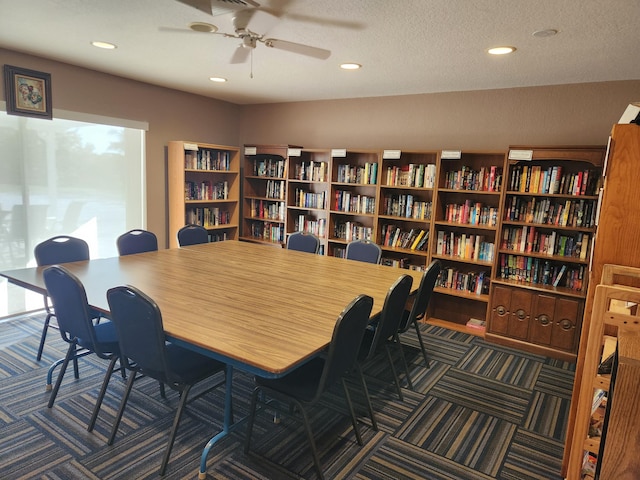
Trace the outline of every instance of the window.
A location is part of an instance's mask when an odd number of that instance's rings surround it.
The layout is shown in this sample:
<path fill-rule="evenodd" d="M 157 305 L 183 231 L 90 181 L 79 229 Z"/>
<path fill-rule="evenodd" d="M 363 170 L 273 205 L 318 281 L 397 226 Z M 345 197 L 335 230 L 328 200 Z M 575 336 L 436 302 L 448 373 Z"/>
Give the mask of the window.
<path fill-rule="evenodd" d="M 7 115 L 4 111 L 0 111 L 0 270 L 4 270 L 34 266 L 33 248 L 42 240 L 61 234 L 76 236 L 88 242 L 92 259 L 118 255 L 115 242 L 118 235 L 130 229 L 145 228 L 144 135 L 147 126 L 141 123 L 56 111 L 52 120 Z M 0 317 L 27 310 L 42 308 L 42 298 L 0 280 Z"/>

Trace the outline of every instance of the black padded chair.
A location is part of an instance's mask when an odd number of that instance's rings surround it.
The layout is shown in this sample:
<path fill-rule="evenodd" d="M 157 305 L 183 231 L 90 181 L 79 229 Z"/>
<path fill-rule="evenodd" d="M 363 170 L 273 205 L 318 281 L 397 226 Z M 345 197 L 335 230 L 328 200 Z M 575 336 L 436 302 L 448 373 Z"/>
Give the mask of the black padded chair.
<path fill-rule="evenodd" d="M 288 236 L 286 245 L 287 249 L 310 253 L 318 253 L 320 246 L 320 241 L 318 237 L 313 234 L 304 232 L 295 232 Z"/>
<path fill-rule="evenodd" d="M 113 322 L 105 321 L 95 325 L 92 320 L 91 310 L 88 304 L 84 287 L 78 278 L 62 266 L 57 265 L 46 268 L 43 273 L 44 282 L 54 306 L 61 336 L 63 340 L 69 344 L 65 358 L 54 363 L 49 370 L 48 380 L 57 365 L 62 364 L 54 387 L 50 395 L 48 403 L 49 409 L 53 406 L 69 362 L 73 360 L 76 380 L 79 378 L 77 364 L 78 358 L 94 353 L 99 357 L 110 361 L 108 371 L 112 373 L 116 361 L 121 355 Z M 96 414 L 100 404 L 96 403 Z"/>
<path fill-rule="evenodd" d="M 403 396 L 398 375 L 393 360 L 390 349 L 390 344 L 396 344 L 402 354 L 400 343 L 395 342 L 403 312 L 410 294 L 413 280 L 411 276 L 403 274 L 396 280 L 387 293 L 381 312 L 372 321 L 373 326 L 366 330 L 358 355 L 358 362 L 363 363 L 372 359 L 381 349 L 385 350 L 387 361 L 393 375 L 395 384 L 400 400 L 403 401 Z M 405 370 L 409 387 L 413 388 L 409 375 L 408 368 L 405 361 Z"/>
<path fill-rule="evenodd" d="M 311 449 L 314 463 L 320 478 L 324 478 L 308 416 L 307 409 L 315 405 L 327 389 L 337 382 L 341 380 L 357 441 L 362 446 L 362 441 L 349 392 L 344 378 L 356 363 L 357 352 L 368 323 L 374 299 L 365 295 L 358 295 L 343 311 L 338 318 L 333 331 L 332 339 L 325 356 L 318 356 L 283 377 L 275 379 L 255 378 L 256 386 L 252 396 L 245 443 L 245 454 L 249 451 L 255 416 L 258 403 L 279 411 L 277 404 L 267 401 L 270 399 L 296 406 L 304 426 Z"/>
<path fill-rule="evenodd" d="M 158 250 L 158 243 L 156 235 L 152 232 L 140 229 L 133 229 L 119 236 L 116 241 L 118 250 L 120 256 L 148 252 Z"/>
<path fill-rule="evenodd" d="M 433 260 L 423 275 L 411 309 L 404 311 L 402 319 L 399 328 L 397 341 L 400 343 L 400 339 L 399 335 L 404 333 L 413 325 L 415 329 L 420 348 L 425 361 L 426 366 L 429 367 L 429 360 L 422 336 L 419 323 L 424 316 L 428 307 L 431 296 L 442 267 L 440 260 Z"/>
<path fill-rule="evenodd" d="M 369 240 L 356 240 L 347 244 L 345 256 L 346 259 L 354 260 L 377 264 L 380 263 L 382 252 L 381 247 Z"/>
<path fill-rule="evenodd" d="M 182 413 L 189 398 L 189 392 L 194 385 L 212 376 L 225 371 L 225 364 L 198 353 L 166 342 L 161 313 L 156 303 L 141 291 L 132 286 L 118 286 L 108 290 L 107 295 L 112 321 L 115 325 L 120 348 L 127 367 L 131 372 L 108 442 L 109 446 L 113 443 L 135 380 L 141 375 L 151 377 L 179 392 L 180 399 L 169 435 L 168 442 L 158 474 L 163 475 L 166 469 Z M 224 379 L 189 399 L 194 400 L 224 383 Z M 105 392 L 101 391 L 98 404 L 102 402 Z M 108 371 L 105 380 L 111 375 Z"/>
<path fill-rule="evenodd" d="M 83 239 L 65 235 L 59 235 L 48 239 L 35 246 L 34 251 L 35 260 L 38 266 L 45 266 L 64 263 L 89 260 L 90 254 L 88 245 Z M 44 323 L 37 355 L 37 361 L 41 360 L 42 355 L 47 333 L 49 326 L 53 328 L 58 328 L 50 322 L 55 315 L 54 309 L 52 309 L 47 296 L 44 299 L 45 309 L 47 314 Z M 93 316 L 99 316 L 95 312 Z"/>
<path fill-rule="evenodd" d="M 198 225 L 190 224 L 181 228 L 177 233 L 178 244 L 182 247 L 192 245 L 207 243 L 209 242 L 209 236 L 207 230 L 203 227 Z"/>

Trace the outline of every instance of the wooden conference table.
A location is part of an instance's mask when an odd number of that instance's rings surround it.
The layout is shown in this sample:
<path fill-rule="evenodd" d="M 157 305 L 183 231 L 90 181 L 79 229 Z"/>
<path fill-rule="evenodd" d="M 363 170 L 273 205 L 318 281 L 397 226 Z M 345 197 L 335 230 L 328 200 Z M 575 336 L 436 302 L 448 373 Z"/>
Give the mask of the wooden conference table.
<path fill-rule="evenodd" d="M 165 332 L 171 341 L 222 361 L 228 364 L 224 429 L 209 441 L 202 455 L 200 477 L 205 478 L 206 457 L 213 444 L 227 434 L 233 422 L 231 416 L 231 380 L 233 367 L 264 377 L 282 376 L 322 351 L 330 342 L 337 317 L 351 300 L 362 293 L 372 296 L 374 300 L 372 316 L 380 311 L 389 288 L 402 273 L 413 276 L 413 290 L 417 289 L 422 273 L 326 256 L 316 255 L 237 241 L 226 241 L 119 257 L 69 263 L 63 265 L 81 280 L 85 287 L 89 305 L 109 315 L 106 291 L 116 285 L 131 285 L 140 289 L 156 301 L 161 310 Z M 0 272 L 12 283 L 40 293 L 47 293 L 41 273 L 46 266 Z"/>

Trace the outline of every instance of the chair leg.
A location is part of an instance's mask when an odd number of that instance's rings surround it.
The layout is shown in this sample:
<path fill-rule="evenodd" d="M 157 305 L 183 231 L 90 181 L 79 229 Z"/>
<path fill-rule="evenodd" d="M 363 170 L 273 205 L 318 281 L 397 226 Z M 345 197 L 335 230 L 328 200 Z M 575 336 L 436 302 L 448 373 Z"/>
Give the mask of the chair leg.
<path fill-rule="evenodd" d="M 253 392 L 251 397 L 251 401 L 249 411 L 249 416 L 247 422 L 247 430 L 245 438 L 244 451 L 245 455 L 249 453 L 252 432 L 255 418 L 258 396 L 263 393 L 260 387 L 256 387 Z"/>
<path fill-rule="evenodd" d="M 341 379 L 343 388 L 345 395 L 345 399 L 349 410 L 354 431 L 358 443 L 361 447 L 363 444 L 357 420 L 351 399 L 344 377 Z"/>
<path fill-rule="evenodd" d="M 421 331 L 418 324 L 417 320 L 414 320 L 413 324 L 416 331 L 416 333 L 422 353 L 423 356 L 425 361 L 426 367 L 429 368 L 430 364 L 425 346 L 422 338 Z"/>
<path fill-rule="evenodd" d="M 188 385 L 181 393 L 179 405 L 175 416 L 173 424 L 170 431 L 168 443 L 163 458 L 159 472 L 160 475 L 164 475 L 169 459 L 172 448 L 174 443 L 177 430 L 183 410 L 186 404 L 191 385 Z"/>
<path fill-rule="evenodd" d="M 360 379 L 363 389 L 363 391 L 369 414 L 370 420 L 371 418 L 372 428 L 376 431 L 378 431 L 378 427 L 376 419 L 374 414 L 370 397 L 369 393 L 362 370 L 360 364 L 356 362 L 356 369 Z"/>
<path fill-rule="evenodd" d="M 53 317 L 53 313 L 48 313 L 45 320 L 42 332 L 36 360 L 39 361 L 41 360 L 45 342 L 51 318 Z"/>
<path fill-rule="evenodd" d="M 74 345 L 73 368 L 74 366 L 74 377 L 76 380 L 79 379 L 79 373 L 78 358 L 76 354 L 77 352 L 77 346 Z"/>
<path fill-rule="evenodd" d="M 302 416 L 305 429 L 310 446 L 311 447 L 313 460 L 320 480 L 324 480 L 324 476 L 322 468 L 320 463 L 316 446 L 311 429 L 308 417 L 306 411 L 303 406 L 299 402 L 294 400 L 294 402 L 299 409 Z"/>
<path fill-rule="evenodd" d="M 388 362 L 392 371 L 394 378 L 394 380 L 399 397 L 400 401 L 404 401 L 404 400 L 399 380 L 391 354 L 388 344 L 385 344 L 385 351 L 387 356 Z"/>
<path fill-rule="evenodd" d="M 409 368 L 402 347 L 398 333 L 396 333 L 393 338 L 394 342 L 397 346 L 403 365 L 408 386 L 412 391 L 414 388 L 411 380 Z"/>
<path fill-rule="evenodd" d="M 68 364 L 72 357 L 77 361 L 75 357 L 76 349 L 75 342 L 71 342 L 69 346 L 67 353 L 63 362 L 54 387 L 50 395 L 48 403 L 48 408 L 52 407 L 54 403 L 63 378 L 67 368 Z"/>
<path fill-rule="evenodd" d="M 93 429 L 105 395 L 110 378 L 114 371 L 115 363 L 118 359 L 118 358 L 115 354 L 111 359 L 104 378 L 101 389 L 95 404 L 91 419 L 87 427 L 87 431 L 91 432 Z"/>
<path fill-rule="evenodd" d="M 126 387 L 113 427 L 109 438 L 107 444 L 112 445 L 114 441 L 116 434 L 126 406 L 131 390 L 137 374 L 136 370 L 132 371 L 128 381 Z"/>

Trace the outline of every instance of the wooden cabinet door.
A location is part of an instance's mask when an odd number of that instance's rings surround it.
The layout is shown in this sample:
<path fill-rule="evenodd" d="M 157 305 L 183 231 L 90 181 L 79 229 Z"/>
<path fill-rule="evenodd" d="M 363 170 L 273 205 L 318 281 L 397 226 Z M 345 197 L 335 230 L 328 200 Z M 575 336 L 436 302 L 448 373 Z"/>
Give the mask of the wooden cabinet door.
<path fill-rule="evenodd" d="M 575 299 L 563 298 L 557 298 L 553 319 L 553 325 L 551 337 L 551 346 L 557 348 L 572 352 L 576 350 L 578 331 L 577 326 L 581 308 L 581 302 Z"/>
<path fill-rule="evenodd" d="M 528 336 L 531 313 L 532 300 L 533 296 L 531 292 L 523 289 L 511 289 L 510 315 L 508 317 L 507 335 L 512 338 L 527 340 Z"/>
<path fill-rule="evenodd" d="M 552 332 L 554 324 L 554 314 L 557 298 L 549 295 L 537 294 L 534 302 L 534 306 L 533 310 L 530 334 L 530 341 L 534 343 L 545 345 L 550 345 L 552 341 Z"/>
<path fill-rule="evenodd" d="M 511 296 L 512 289 L 504 286 L 496 285 L 493 288 L 493 292 L 491 298 L 491 311 L 489 319 L 488 331 L 495 334 L 506 335 L 510 310 Z"/>

